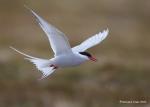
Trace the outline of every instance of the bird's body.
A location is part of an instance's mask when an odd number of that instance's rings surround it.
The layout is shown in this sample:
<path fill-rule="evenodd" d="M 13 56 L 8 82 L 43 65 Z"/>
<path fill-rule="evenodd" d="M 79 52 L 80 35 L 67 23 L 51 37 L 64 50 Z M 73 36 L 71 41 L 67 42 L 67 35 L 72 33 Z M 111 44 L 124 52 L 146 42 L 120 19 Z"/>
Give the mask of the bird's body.
<path fill-rule="evenodd" d="M 81 57 L 79 53 L 72 53 L 74 52 L 66 54 L 65 54 L 55 57 L 52 59 L 51 59 L 54 64 L 55 65 L 59 67 L 66 67 L 77 66 L 83 63 L 89 59 L 83 58 Z"/>
<path fill-rule="evenodd" d="M 88 60 L 96 61 L 96 60 L 92 55 L 87 52 L 85 52 L 87 49 L 92 47 L 98 44 L 107 37 L 108 33 L 108 29 L 95 35 L 83 42 L 79 45 L 72 48 L 71 47 L 69 43 L 67 38 L 64 33 L 63 33 L 53 26 L 49 24 L 43 19 L 39 16 L 32 10 L 27 7 L 31 12 L 34 16 L 41 27 L 46 34 L 50 42 L 51 47 L 54 53 L 54 57 L 50 59 L 46 59 L 38 58 L 28 55 L 12 47 L 11 48 L 17 52 L 27 57 L 24 59 L 26 59 L 32 62 L 36 66 L 38 70 L 40 70 L 43 74 L 42 78 L 44 78 L 51 74 L 53 72 L 58 68 L 62 68 L 66 67 L 77 66 L 83 63 Z"/>

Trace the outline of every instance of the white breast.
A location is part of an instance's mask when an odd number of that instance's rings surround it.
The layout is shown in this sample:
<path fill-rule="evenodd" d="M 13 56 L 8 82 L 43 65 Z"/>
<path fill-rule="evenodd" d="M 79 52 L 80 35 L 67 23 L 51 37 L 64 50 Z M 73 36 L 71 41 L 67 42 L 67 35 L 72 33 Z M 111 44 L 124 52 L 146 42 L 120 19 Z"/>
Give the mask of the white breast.
<path fill-rule="evenodd" d="M 66 54 L 55 57 L 54 62 L 56 66 L 61 67 L 65 67 L 76 66 L 81 64 L 87 60 L 87 59 L 81 57 L 77 54 L 73 53 L 69 54 Z"/>

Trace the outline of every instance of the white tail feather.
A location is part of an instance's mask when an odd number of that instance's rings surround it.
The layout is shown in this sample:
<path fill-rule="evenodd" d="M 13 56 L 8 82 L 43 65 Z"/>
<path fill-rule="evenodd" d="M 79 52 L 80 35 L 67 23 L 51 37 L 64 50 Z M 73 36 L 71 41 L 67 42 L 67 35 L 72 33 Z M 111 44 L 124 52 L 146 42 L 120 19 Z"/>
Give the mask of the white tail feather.
<path fill-rule="evenodd" d="M 10 48 L 19 53 L 29 58 L 36 59 L 36 57 L 31 56 L 24 53 L 18 50 L 11 46 L 10 47 Z"/>
<path fill-rule="evenodd" d="M 46 59 L 37 58 L 26 54 L 12 47 L 10 47 L 10 48 L 19 53 L 27 57 L 25 59 L 29 60 L 31 62 L 35 65 L 37 69 L 41 71 L 43 74 L 44 75 L 40 78 L 42 79 L 48 76 L 56 70 L 52 68 L 54 67 L 50 67 L 49 65 L 51 64 L 51 61 Z"/>

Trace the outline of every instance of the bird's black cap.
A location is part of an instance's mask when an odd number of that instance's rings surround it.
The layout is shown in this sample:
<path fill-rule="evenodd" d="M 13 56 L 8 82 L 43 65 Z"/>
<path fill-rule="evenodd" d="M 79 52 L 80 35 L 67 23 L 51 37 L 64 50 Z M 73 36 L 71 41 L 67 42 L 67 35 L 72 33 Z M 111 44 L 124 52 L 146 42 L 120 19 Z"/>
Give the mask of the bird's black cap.
<path fill-rule="evenodd" d="M 89 53 L 87 52 L 78 52 L 82 55 L 86 55 L 85 56 L 89 57 L 93 56 Z"/>

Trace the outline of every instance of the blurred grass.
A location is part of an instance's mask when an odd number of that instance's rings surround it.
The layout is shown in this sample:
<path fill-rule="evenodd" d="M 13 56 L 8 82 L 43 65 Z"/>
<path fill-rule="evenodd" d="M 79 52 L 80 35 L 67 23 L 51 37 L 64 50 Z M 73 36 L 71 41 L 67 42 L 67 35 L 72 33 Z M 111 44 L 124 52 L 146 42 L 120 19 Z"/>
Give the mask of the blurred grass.
<path fill-rule="evenodd" d="M 108 0 L 64 0 L 60 1 L 56 0 L 47 0 L 43 1 L 37 0 L 36 1 L 32 0 L 27 1 L 17 0 L 9 1 L 11 0 L 0 0 L 0 78 L 0 107 L 75 107 L 138 107 L 149 107 L 150 87 L 149 83 L 150 81 L 149 74 L 150 76 L 150 56 L 149 58 L 150 50 L 150 39 L 149 32 L 150 23 L 149 21 L 150 15 L 149 11 L 150 7 L 150 1 L 132 0 L 116 0 L 118 1 Z M 73 68 L 61 69 L 52 74 L 50 77 L 42 81 L 36 80 L 42 75 L 33 66 L 19 55 L 8 48 L 12 45 L 21 50 L 31 55 L 39 57 L 48 58 L 53 57 L 53 53 L 49 46 L 47 38 L 31 15 L 23 6 L 25 4 L 33 9 L 41 16 L 64 32 L 67 36 L 72 46 L 78 44 L 90 36 L 108 27 L 110 29 L 110 33 L 107 39 L 99 45 L 89 50 L 88 51 L 95 55 L 100 60 L 96 63 L 88 62 L 79 67 Z M 146 100 L 147 104 L 120 104 L 119 100 Z"/>

